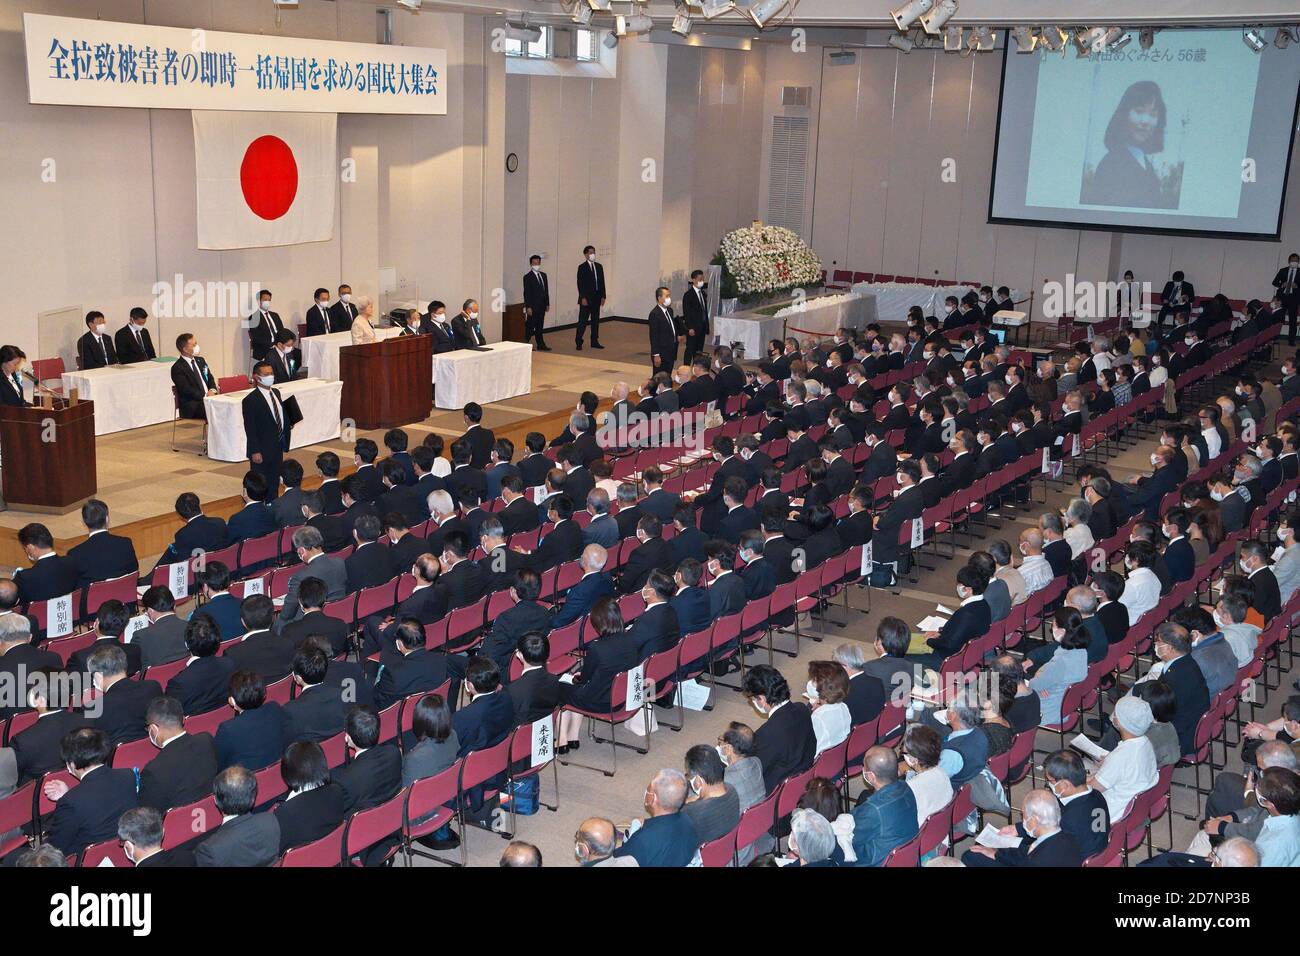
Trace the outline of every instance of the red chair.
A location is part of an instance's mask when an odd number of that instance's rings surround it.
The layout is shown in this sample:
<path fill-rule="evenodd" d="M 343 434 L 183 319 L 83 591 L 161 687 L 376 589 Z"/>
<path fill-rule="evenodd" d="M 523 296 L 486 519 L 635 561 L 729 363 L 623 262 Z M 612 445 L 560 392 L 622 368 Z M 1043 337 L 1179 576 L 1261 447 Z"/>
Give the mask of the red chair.
<path fill-rule="evenodd" d="M 238 557 L 232 568 L 237 568 L 241 572 L 251 568 L 262 566 L 278 560 L 280 555 L 280 541 L 282 532 L 277 531 L 258 537 L 244 540 L 239 544 Z"/>
<path fill-rule="evenodd" d="M 110 839 L 88 847 L 79 854 L 76 859 L 76 866 L 83 868 L 93 868 L 103 865 L 106 859 L 113 867 L 133 868 L 133 863 L 127 858 L 117 836 Z"/>
<path fill-rule="evenodd" d="M 356 619 L 355 612 L 357 601 L 357 594 L 350 594 L 338 600 L 326 603 L 322 610 L 325 615 L 341 621 L 350 627 L 354 624 Z"/>
<path fill-rule="evenodd" d="M 178 807 L 169 810 L 164 817 L 163 849 L 172 849 L 190 840 L 199 835 L 215 829 L 221 825 L 222 818 L 214 797 L 208 796 L 201 800 L 186 806 Z"/>
<path fill-rule="evenodd" d="M 444 862 L 451 862 L 419 848 L 415 841 L 419 838 L 435 832 L 451 820 L 456 813 L 452 808 L 456 800 L 462 762 L 458 760 L 450 767 L 434 776 L 418 780 L 406 791 L 407 797 L 403 813 L 402 836 L 403 847 L 408 863 L 412 854 Z M 467 862 L 465 842 L 461 840 L 461 866 Z"/>
<path fill-rule="evenodd" d="M 814 778 L 814 767 L 786 779 L 780 788 L 776 810 L 776 821 L 781 821 L 791 814 L 806 791 L 809 783 Z"/>
<path fill-rule="evenodd" d="M 483 597 L 468 606 L 458 608 L 452 611 L 448 621 L 447 636 L 447 644 L 459 646 L 463 638 L 473 635 L 484 626 L 486 619 L 487 598 Z"/>
<path fill-rule="evenodd" d="M 325 753 L 328 766 L 332 769 L 343 765 L 346 760 L 346 744 L 344 731 L 339 733 L 321 742 L 321 746 Z"/>
<path fill-rule="evenodd" d="M 96 632 L 92 630 L 73 636 L 50 641 L 46 649 L 59 655 L 66 666 L 70 659 L 71 655 L 92 645 L 97 638 Z M 29 608 L 29 612 L 37 606 L 34 602 Z"/>
<path fill-rule="evenodd" d="M 235 712 L 228 704 L 204 713 L 188 716 L 184 720 L 185 731 L 190 734 L 205 733 L 215 735 L 222 723 L 237 716 Z"/>
<path fill-rule="evenodd" d="M 725 867 L 734 865 L 739 827 L 739 825 L 726 834 L 701 846 L 699 851 L 703 867 Z"/>
<path fill-rule="evenodd" d="M 112 769 L 139 769 L 144 767 L 161 751 L 146 737 L 141 739 L 120 744 L 114 749 L 111 761 Z"/>
<path fill-rule="evenodd" d="M 628 687 L 633 675 L 641 675 L 640 666 L 617 674 L 611 686 L 609 708 L 604 711 L 587 710 L 571 704 L 564 706 L 566 710 L 610 725 L 610 736 L 608 741 L 595 737 L 594 728 L 591 735 L 597 743 L 607 742 L 611 745 L 612 765 L 609 770 L 563 758 L 562 763 L 599 771 L 608 777 L 614 776 L 617 769 L 617 747 L 631 748 L 644 755 L 649 749 L 617 741 L 616 728 L 618 724 L 627 720 L 644 707 L 644 694 L 634 695 L 634 706 L 628 707 Z"/>
<path fill-rule="evenodd" d="M 33 808 L 38 781 L 31 781 L 0 799 L 0 857 L 25 844 L 26 838 L 21 828 L 29 826 L 33 820 Z M 5 834 L 11 834 L 6 839 Z"/>
<path fill-rule="evenodd" d="M 218 392 L 223 395 L 239 391 L 250 389 L 250 383 L 247 376 L 238 375 L 236 376 L 224 376 L 218 378 Z"/>
<path fill-rule="evenodd" d="M 288 702 L 294 695 L 294 689 L 293 676 L 289 675 L 268 685 L 266 689 L 266 702 L 273 701 L 282 705 Z"/>
<path fill-rule="evenodd" d="M 61 379 L 66 370 L 62 358 L 55 357 L 47 359 L 36 359 L 32 361 L 32 368 L 34 376 L 43 384 L 52 380 L 57 380 L 57 384 L 53 386 L 47 386 L 52 391 L 59 395 L 63 394 Z"/>
<path fill-rule="evenodd" d="M 554 749 L 556 714 L 552 713 L 532 722 L 518 726 L 511 734 L 509 753 L 509 777 L 511 782 L 533 776 L 540 776 L 549 765 L 552 769 L 555 794 L 555 804 L 547 804 L 540 799 L 540 779 L 539 784 L 539 804 L 554 812 L 558 810 L 558 763 Z M 533 743 L 535 732 L 544 732 L 550 743 L 549 748 L 541 749 L 537 756 L 542 761 L 534 764 Z M 512 832 L 516 829 L 514 809 L 511 800 Z"/>
<path fill-rule="evenodd" d="M 457 805 L 459 809 L 462 847 L 467 844 L 467 832 L 469 828 L 466 824 L 467 806 L 471 791 L 481 788 L 482 800 L 488 800 L 498 792 L 489 782 L 509 773 L 512 742 L 512 735 L 508 735 L 505 739 L 492 746 L 466 754 L 460 765 L 460 776 L 458 782 Z"/>
<path fill-rule="evenodd" d="M 343 861 L 345 865 L 361 865 L 359 857 L 364 852 L 387 838 L 401 833 L 404 820 L 403 814 L 408 792 L 403 788 L 393 797 L 378 806 L 356 812 L 345 821 L 343 839 L 344 852 Z M 387 860 L 400 851 L 402 845 L 400 839 L 384 852 L 383 860 Z"/>
<path fill-rule="evenodd" d="M 288 788 L 282 776 L 280 762 L 277 760 L 266 767 L 254 771 L 257 784 L 257 806 L 265 806 L 270 804 L 286 793 Z"/>
<path fill-rule="evenodd" d="M 919 866 L 920 858 L 920 835 L 911 840 L 894 848 L 886 857 L 882 864 L 883 867 L 898 867 L 915 868 Z"/>
<path fill-rule="evenodd" d="M 341 865 L 344 830 L 345 824 L 341 824 L 328 834 L 313 842 L 287 850 L 274 865 L 278 867 L 337 867 Z"/>
<path fill-rule="evenodd" d="M 188 663 L 188 658 L 181 658 L 175 661 L 164 664 L 154 665 L 145 669 L 141 679 L 157 681 L 161 687 L 166 688 L 168 681 L 184 670 Z M 232 640 L 238 642 L 238 638 Z"/>
<path fill-rule="evenodd" d="M 129 574 L 120 577 L 91 583 L 85 594 L 84 618 L 93 617 L 105 601 L 115 599 L 128 606 L 134 605 L 138 600 L 138 593 L 136 587 L 138 576 L 134 574 Z"/>
<path fill-rule="evenodd" d="M 742 813 L 740 821 L 736 829 L 736 851 L 738 855 L 771 831 L 776 822 L 776 807 L 781 788 L 778 787 L 761 802 L 752 806 Z"/>

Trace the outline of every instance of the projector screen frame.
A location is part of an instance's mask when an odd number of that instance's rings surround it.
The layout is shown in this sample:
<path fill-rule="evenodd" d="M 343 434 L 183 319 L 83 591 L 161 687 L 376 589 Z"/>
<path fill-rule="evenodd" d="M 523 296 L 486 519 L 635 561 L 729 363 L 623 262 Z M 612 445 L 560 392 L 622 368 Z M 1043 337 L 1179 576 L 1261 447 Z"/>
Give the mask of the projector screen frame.
<path fill-rule="evenodd" d="M 999 151 L 1001 146 L 1001 129 L 1008 59 L 1013 55 L 1011 48 L 1010 28 L 1002 29 L 1003 41 L 997 48 L 1002 52 L 997 111 L 994 129 L 994 149 L 990 172 L 987 224 L 1030 226 L 1063 229 L 1211 238 L 1239 239 L 1280 243 L 1286 199 L 1300 121 L 1300 84 L 1296 88 L 1287 152 L 1274 232 L 1267 233 L 1090 223 L 998 216 L 994 214 Z M 1068 56 L 1070 43 L 1065 48 Z"/>

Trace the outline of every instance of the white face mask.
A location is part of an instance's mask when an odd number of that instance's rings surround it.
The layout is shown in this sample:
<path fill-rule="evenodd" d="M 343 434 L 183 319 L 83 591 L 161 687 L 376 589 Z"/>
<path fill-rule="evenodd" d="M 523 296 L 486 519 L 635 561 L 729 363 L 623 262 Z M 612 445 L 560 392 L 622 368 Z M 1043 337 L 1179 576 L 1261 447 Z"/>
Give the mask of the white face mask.
<path fill-rule="evenodd" d="M 103 334 L 106 328 L 106 323 L 102 322 L 97 322 L 94 327 L 95 331 L 99 334 Z"/>
<path fill-rule="evenodd" d="M 340 300 L 344 303 L 351 303 L 351 293 L 345 293 L 340 296 Z"/>
<path fill-rule="evenodd" d="M 271 375 L 258 376 L 258 384 L 269 389 L 274 383 L 274 377 Z"/>
<path fill-rule="evenodd" d="M 1160 461 L 1159 457 L 1153 453 L 1150 457 L 1151 464 L 1154 466 L 1158 466 Z"/>
<path fill-rule="evenodd" d="M 271 299 L 262 299 L 261 302 L 261 308 L 264 310 L 269 310 L 271 303 Z"/>
<path fill-rule="evenodd" d="M 1185 344 L 1190 347 L 1195 343 L 1195 339 L 1189 336 L 1184 339 Z"/>
<path fill-rule="evenodd" d="M 1006 376 L 1004 380 L 1008 386 L 1014 385 L 1014 380 L 1012 376 Z"/>
<path fill-rule="evenodd" d="M 596 257 L 595 253 L 589 253 L 587 256 L 587 261 L 593 263 L 596 261 Z"/>
<path fill-rule="evenodd" d="M 318 306 L 322 308 L 326 307 L 328 304 L 328 298 L 322 298 L 317 301 Z"/>
<path fill-rule="evenodd" d="M 531 266 L 532 271 L 535 273 L 540 273 L 540 264 L 536 264 Z"/>
<path fill-rule="evenodd" d="M 730 765 L 726 757 L 724 750 L 719 746 L 715 746 L 715 749 L 719 756 L 725 766 Z"/>
<path fill-rule="evenodd" d="M 663 300 L 662 305 L 666 308 L 671 306 L 672 302 L 671 297 L 665 297 Z"/>
<path fill-rule="evenodd" d="M 697 281 L 693 286 L 698 290 L 702 290 L 705 284 L 701 281 Z"/>
<path fill-rule="evenodd" d="M 196 356 L 200 354 L 201 350 L 200 346 L 196 343 L 192 348 L 192 355 Z"/>
<path fill-rule="evenodd" d="M 472 320 L 476 320 L 478 316 L 478 311 L 470 311 L 467 316 Z"/>
<path fill-rule="evenodd" d="M 1216 629 L 1222 630 L 1224 623 L 1218 610 L 1217 609 L 1212 612 L 1212 615 Z"/>
<path fill-rule="evenodd" d="M 1211 491 L 1211 498 L 1216 501 L 1222 501 L 1224 497 L 1224 493 L 1216 489 Z"/>

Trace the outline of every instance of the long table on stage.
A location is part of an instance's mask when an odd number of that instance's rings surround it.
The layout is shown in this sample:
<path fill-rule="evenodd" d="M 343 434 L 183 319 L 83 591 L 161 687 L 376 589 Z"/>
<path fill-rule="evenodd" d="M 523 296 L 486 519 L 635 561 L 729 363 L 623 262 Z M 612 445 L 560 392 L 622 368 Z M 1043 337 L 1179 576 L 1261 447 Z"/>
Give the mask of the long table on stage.
<path fill-rule="evenodd" d="M 95 436 L 102 435 L 170 421 L 173 417 L 174 409 L 170 371 L 175 358 L 169 357 L 149 361 L 82 371 L 65 371 L 61 377 L 65 396 L 73 388 L 78 390 L 79 398 L 94 402 Z"/>
<path fill-rule="evenodd" d="M 286 383 L 276 386 L 284 400 L 293 395 L 297 399 L 303 418 L 291 431 L 291 449 L 334 439 L 340 435 L 340 406 L 343 387 L 342 382 L 310 378 Z M 207 458 L 223 461 L 247 461 L 246 433 L 244 429 L 241 406 L 244 397 L 250 393 L 250 389 L 204 398 L 208 423 Z"/>
<path fill-rule="evenodd" d="M 303 337 L 300 342 L 304 366 L 312 378 L 328 381 L 340 381 L 340 365 L 339 352 L 341 348 L 353 345 L 350 332 L 339 332 L 320 335 Z M 375 328 L 376 339 L 381 341 L 399 335 L 401 330 L 391 327 Z"/>
<path fill-rule="evenodd" d="M 483 352 L 465 349 L 433 355 L 433 379 L 436 384 L 435 407 L 446 409 L 461 408 L 471 401 L 483 405 L 529 393 L 531 389 L 532 344 L 502 341 L 485 346 Z"/>

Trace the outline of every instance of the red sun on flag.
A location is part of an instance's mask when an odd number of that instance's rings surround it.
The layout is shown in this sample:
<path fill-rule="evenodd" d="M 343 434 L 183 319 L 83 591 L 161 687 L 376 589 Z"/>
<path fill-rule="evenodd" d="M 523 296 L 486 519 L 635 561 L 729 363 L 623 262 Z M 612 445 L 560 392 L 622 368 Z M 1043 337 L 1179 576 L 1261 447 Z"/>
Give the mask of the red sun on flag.
<path fill-rule="evenodd" d="M 263 135 L 252 141 L 246 149 L 240 167 L 240 185 L 245 202 L 254 214 L 265 220 L 275 220 L 285 215 L 292 206 L 298 190 L 298 166 L 291 149 L 282 139 L 273 135 Z"/>

